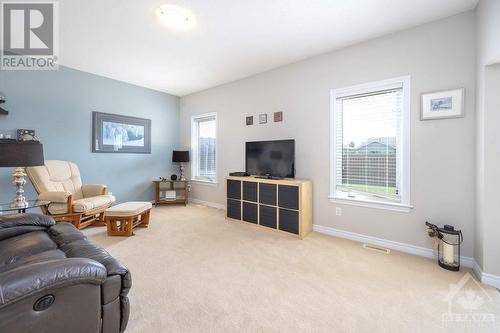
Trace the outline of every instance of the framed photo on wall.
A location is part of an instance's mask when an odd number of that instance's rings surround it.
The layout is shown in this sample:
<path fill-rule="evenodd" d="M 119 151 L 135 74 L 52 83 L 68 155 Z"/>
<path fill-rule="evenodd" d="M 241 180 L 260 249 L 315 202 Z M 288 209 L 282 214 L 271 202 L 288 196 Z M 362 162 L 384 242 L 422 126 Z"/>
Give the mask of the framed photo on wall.
<path fill-rule="evenodd" d="M 97 112 L 93 112 L 92 117 L 92 152 L 97 153 L 151 153 L 151 120 L 147 119 L 121 115 Z"/>
<path fill-rule="evenodd" d="M 35 135 L 35 130 L 27 129 L 17 129 L 17 140 L 20 141 L 37 141 L 37 137 Z"/>
<path fill-rule="evenodd" d="M 283 118 L 283 112 L 281 111 L 277 112 L 274 112 L 274 122 L 282 122 Z"/>
<path fill-rule="evenodd" d="M 442 119 L 464 117 L 464 88 L 458 88 L 458 89 L 442 91 L 430 93 L 425 93 L 421 95 L 421 120 L 427 120 Z"/>
<path fill-rule="evenodd" d="M 266 124 L 267 122 L 267 114 L 259 114 L 259 124 Z"/>
<path fill-rule="evenodd" d="M 248 126 L 253 125 L 253 116 L 247 116 L 246 119 L 246 125 Z"/>

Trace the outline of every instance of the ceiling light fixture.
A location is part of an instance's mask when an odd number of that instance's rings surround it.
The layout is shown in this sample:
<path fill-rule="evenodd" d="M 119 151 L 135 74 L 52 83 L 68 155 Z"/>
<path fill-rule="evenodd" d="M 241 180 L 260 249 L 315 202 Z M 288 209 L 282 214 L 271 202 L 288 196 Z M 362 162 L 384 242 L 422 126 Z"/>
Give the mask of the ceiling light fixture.
<path fill-rule="evenodd" d="M 168 27 L 175 30 L 188 30 L 192 29 L 196 25 L 196 21 L 194 15 L 188 10 L 182 7 L 176 5 L 169 4 L 160 6 L 156 11 L 156 14 L 160 21 Z"/>

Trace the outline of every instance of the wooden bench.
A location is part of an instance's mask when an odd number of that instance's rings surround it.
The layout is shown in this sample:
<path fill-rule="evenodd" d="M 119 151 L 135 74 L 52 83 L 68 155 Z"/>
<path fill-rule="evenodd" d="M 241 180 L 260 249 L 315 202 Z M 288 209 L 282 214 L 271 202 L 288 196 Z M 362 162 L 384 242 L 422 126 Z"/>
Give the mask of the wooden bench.
<path fill-rule="evenodd" d="M 138 227 L 144 228 L 148 227 L 152 205 L 150 202 L 124 202 L 126 203 L 119 204 L 107 209 L 104 215 L 104 220 L 107 226 L 107 234 L 110 236 L 133 236 L 133 228 Z"/>

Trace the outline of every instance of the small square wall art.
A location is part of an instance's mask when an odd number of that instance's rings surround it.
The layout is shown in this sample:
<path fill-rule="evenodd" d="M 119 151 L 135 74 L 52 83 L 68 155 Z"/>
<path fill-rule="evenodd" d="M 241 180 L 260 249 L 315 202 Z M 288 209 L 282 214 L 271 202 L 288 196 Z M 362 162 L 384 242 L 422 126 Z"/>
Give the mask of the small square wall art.
<path fill-rule="evenodd" d="M 283 112 L 281 111 L 277 112 L 274 112 L 274 122 L 282 122 L 283 118 Z"/>
<path fill-rule="evenodd" d="M 247 116 L 246 119 L 246 125 L 248 126 L 253 125 L 253 116 Z"/>
<path fill-rule="evenodd" d="M 266 124 L 267 122 L 267 114 L 260 114 L 259 117 L 259 124 Z"/>

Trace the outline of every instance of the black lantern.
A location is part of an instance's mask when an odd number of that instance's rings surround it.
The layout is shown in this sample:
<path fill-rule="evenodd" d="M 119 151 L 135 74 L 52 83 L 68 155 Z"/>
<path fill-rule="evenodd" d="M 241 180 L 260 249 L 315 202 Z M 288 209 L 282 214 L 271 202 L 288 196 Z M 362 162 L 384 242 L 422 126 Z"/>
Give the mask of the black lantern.
<path fill-rule="evenodd" d="M 460 267 L 460 255 L 461 245 L 463 241 L 463 236 L 461 230 L 455 230 L 453 226 L 446 225 L 442 228 L 439 228 L 435 225 L 425 222 L 429 229 L 429 235 L 432 237 L 437 237 L 438 241 L 438 263 L 440 267 L 452 271 L 459 271 Z"/>

